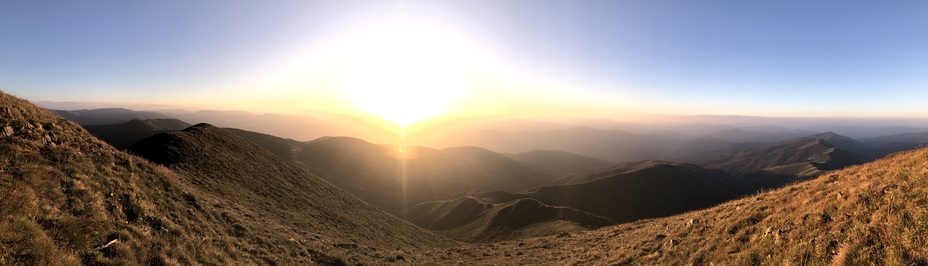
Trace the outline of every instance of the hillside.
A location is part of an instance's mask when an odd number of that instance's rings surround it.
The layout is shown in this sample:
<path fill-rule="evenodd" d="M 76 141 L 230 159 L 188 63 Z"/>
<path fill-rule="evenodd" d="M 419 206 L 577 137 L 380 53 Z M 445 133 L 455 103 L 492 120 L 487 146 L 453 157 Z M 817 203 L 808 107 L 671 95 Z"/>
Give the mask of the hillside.
<path fill-rule="evenodd" d="M 919 132 L 917 133 L 903 133 L 862 139 L 861 142 L 871 146 L 878 157 L 898 151 L 928 147 L 928 132 Z"/>
<path fill-rule="evenodd" d="M 498 204 L 492 204 L 485 202 L 478 198 L 466 196 L 451 200 L 437 201 L 421 203 L 412 208 L 407 216 L 410 221 L 424 228 L 430 229 L 455 239 L 470 242 L 495 241 L 510 239 L 517 239 L 561 234 L 580 231 L 612 224 L 613 220 L 567 207 L 553 207 L 529 198 L 525 198 Z"/>
<path fill-rule="evenodd" d="M 722 204 L 716 207 L 665 218 L 647 220 L 561 237 L 549 237 L 502 242 L 451 250 L 438 249 L 440 257 L 424 251 L 412 259 L 428 264 L 452 260 L 465 264 L 543 264 L 555 261 L 562 264 L 705 265 L 927 265 L 928 261 L 927 227 L 921 221 L 928 219 L 928 148 L 892 155 L 877 161 L 858 166 L 853 166 L 807 181 Z"/>
<path fill-rule="evenodd" d="M 336 264 L 350 262 L 382 263 L 396 259 L 395 248 L 411 248 L 429 245 L 446 245 L 448 241 L 380 212 L 363 212 L 372 208 L 321 181 L 315 181 L 316 187 L 305 187 L 313 204 L 321 209 L 271 215 L 265 210 L 287 208 L 285 204 L 269 206 L 261 202 L 247 202 L 243 199 L 224 197 L 202 189 L 215 176 L 193 171 L 179 173 L 117 150 L 93 137 L 78 125 L 20 99 L 0 93 L 0 196 L 0 265 L 68 265 L 91 264 L 165 265 L 204 264 Z M 255 154 L 270 157 L 262 150 L 246 146 L 245 158 L 254 159 Z M 264 188 L 281 192 L 273 182 L 261 182 Z M 319 216 L 297 216 L 315 211 Z M 302 229 L 290 226 L 297 223 L 308 227 Z M 368 234 L 365 230 L 376 231 L 386 235 Z M 292 221 L 278 220 L 282 214 Z M 194 164 L 180 163 L 180 169 Z M 325 230 L 339 227 L 350 227 L 337 230 Z"/>
<path fill-rule="evenodd" d="M 750 193 L 762 189 L 779 187 L 792 182 L 802 180 L 822 174 L 827 171 L 839 169 L 849 166 L 871 161 L 870 157 L 841 148 L 827 140 L 818 137 L 825 136 L 831 139 L 844 140 L 831 134 L 813 136 L 761 146 L 744 148 L 734 147 L 715 158 L 702 161 L 696 164 L 707 168 L 724 170 L 736 178 L 733 183 L 746 193 Z M 838 144 L 848 144 L 842 142 Z"/>
<path fill-rule="evenodd" d="M 270 151 L 280 157 L 300 165 L 339 187 L 369 203 L 402 217 L 404 208 L 409 208 L 418 203 L 443 199 L 459 194 L 476 190 L 483 191 L 505 190 L 514 192 L 537 187 L 551 179 L 547 175 L 512 159 L 487 150 L 476 148 L 454 148 L 443 150 L 412 146 L 406 147 L 400 153 L 397 146 L 373 144 L 363 140 L 347 137 L 325 137 L 305 143 L 238 129 L 226 129 Z"/>
<path fill-rule="evenodd" d="M 475 190 L 489 191 L 494 190 L 519 191 L 544 181 L 531 181 L 530 177 L 522 177 L 518 174 L 510 174 L 508 169 L 495 169 L 453 156 L 442 151 L 429 148 L 412 146 L 403 148 L 403 152 L 398 152 L 398 147 L 390 145 L 375 145 L 362 140 L 344 137 L 327 137 L 304 143 L 300 146 L 303 150 L 296 159 L 331 182 L 351 192 L 370 203 L 401 216 L 404 209 L 421 202 L 445 198 L 453 194 Z M 527 180 L 532 183 L 522 183 Z"/>
<path fill-rule="evenodd" d="M 588 182 L 574 184 L 547 186 L 519 195 L 519 197 L 530 197 L 552 206 L 566 206 L 605 217 L 619 223 L 677 214 L 692 210 L 709 207 L 733 198 L 737 195 L 733 188 L 727 183 L 727 176 L 721 173 L 700 168 L 695 166 L 670 163 L 658 163 L 653 165 L 632 171 L 605 172 Z"/>
<path fill-rule="evenodd" d="M 544 150 L 533 150 L 531 151 L 506 155 L 509 157 L 521 161 L 551 177 L 558 178 L 564 177 L 573 174 L 579 174 L 610 166 L 614 164 L 607 161 L 564 151 Z"/>
<path fill-rule="evenodd" d="M 185 129 L 191 125 L 187 123 L 176 119 L 150 119 L 142 120 L 134 119 L 124 123 L 111 125 L 89 125 L 83 126 L 86 130 L 96 137 L 110 144 L 118 149 L 124 149 L 138 141 L 161 132 Z"/>
<path fill-rule="evenodd" d="M 530 165 L 525 164 L 506 156 L 483 148 L 473 147 L 455 147 L 440 150 L 462 161 L 466 162 L 467 165 L 493 171 L 490 175 L 505 177 L 515 184 L 524 189 L 534 188 L 542 185 L 548 182 L 554 177 L 543 171 L 537 169 Z"/>
<path fill-rule="evenodd" d="M 443 239 L 419 229 L 364 203 L 300 167 L 282 159 L 254 144 L 225 130 L 206 124 L 198 124 L 184 130 L 159 134 L 141 141 L 129 147 L 129 151 L 140 155 L 154 162 L 168 166 L 189 179 L 191 184 L 205 193 L 224 199 L 258 217 L 265 217 L 267 221 L 302 234 L 311 234 L 315 232 L 326 232 L 342 240 L 383 247 L 398 245 L 428 245 L 442 243 Z"/>
<path fill-rule="evenodd" d="M 669 216 L 716 205 L 739 195 L 735 189 L 728 184 L 728 176 L 721 172 L 703 169 L 696 166 L 653 161 L 634 164 L 620 165 L 613 169 L 565 180 L 559 185 L 550 185 L 522 193 L 513 193 L 501 191 L 468 194 L 454 199 L 421 203 L 411 210 L 409 220 L 421 226 L 432 229 L 454 238 L 467 241 L 493 241 L 510 238 L 514 235 L 526 235 L 539 236 L 578 231 L 585 228 L 593 228 L 606 224 L 624 223 L 649 218 Z M 505 206 L 523 204 L 525 200 L 538 201 L 538 209 L 521 213 L 525 218 L 517 226 L 509 225 L 503 228 L 495 228 L 488 225 L 488 220 L 498 216 L 492 210 Z M 520 228 L 531 227 L 546 228 L 530 235 Z M 550 208 L 557 208 L 565 213 L 553 214 Z"/>

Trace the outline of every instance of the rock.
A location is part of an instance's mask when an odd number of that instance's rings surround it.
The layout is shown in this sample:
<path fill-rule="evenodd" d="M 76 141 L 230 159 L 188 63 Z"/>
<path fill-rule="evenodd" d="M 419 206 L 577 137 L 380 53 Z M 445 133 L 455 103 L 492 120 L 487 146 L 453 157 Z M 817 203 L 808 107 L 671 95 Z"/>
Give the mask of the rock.
<path fill-rule="evenodd" d="M 8 137 L 14 135 L 14 129 L 10 126 L 6 126 L 1 130 L 0 131 L 0 137 Z"/>

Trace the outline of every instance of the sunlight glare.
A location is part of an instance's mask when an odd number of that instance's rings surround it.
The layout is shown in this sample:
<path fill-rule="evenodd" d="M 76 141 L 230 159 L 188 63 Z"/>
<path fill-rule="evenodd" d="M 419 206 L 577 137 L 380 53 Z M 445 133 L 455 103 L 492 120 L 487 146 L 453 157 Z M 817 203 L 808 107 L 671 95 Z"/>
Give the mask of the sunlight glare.
<path fill-rule="evenodd" d="M 401 126 L 405 126 L 448 112 L 465 89 L 464 75 L 481 57 L 469 43 L 449 30 L 431 26 L 427 23 L 400 18 L 396 18 L 362 30 L 352 37 L 344 48 L 347 53 L 347 68 L 341 83 L 343 93 L 356 104 L 359 110 L 391 121 Z"/>

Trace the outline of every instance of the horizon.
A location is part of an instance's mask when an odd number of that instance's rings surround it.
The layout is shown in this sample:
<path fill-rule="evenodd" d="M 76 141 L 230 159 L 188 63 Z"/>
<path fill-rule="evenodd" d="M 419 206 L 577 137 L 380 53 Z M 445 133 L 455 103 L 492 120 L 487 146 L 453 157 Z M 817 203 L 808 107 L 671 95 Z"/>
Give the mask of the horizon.
<path fill-rule="evenodd" d="M 0 33 L 13 41 L 0 43 L 0 89 L 37 102 L 110 103 L 107 107 L 160 106 L 190 110 L 239 110 L 257 113 L 294 114 L 333 113 L 411 127 L 448 120 L 502 117 L 577 117 L 646 123 L 660 117 L 741 117 L 773 120 L 906 121 L 924 125 L 928 111 L 920 100 L 928 97 L 928 33 L 928 18 L 918 11 L 928 9 L 928 2 L 898 1 L 891 5 L 830 1 L 815 3 L 785 2 L 769 3 L 720 1 L 689 3 L 681 1 L 536 3 L 508 1 L 484 5 L 477 2 L 343 2 L 205 3 L 183 4 L 179 2 L 127 3 L 101 1 L 90 4 L 43 5 L 32 2 L 0 3 Z"/>

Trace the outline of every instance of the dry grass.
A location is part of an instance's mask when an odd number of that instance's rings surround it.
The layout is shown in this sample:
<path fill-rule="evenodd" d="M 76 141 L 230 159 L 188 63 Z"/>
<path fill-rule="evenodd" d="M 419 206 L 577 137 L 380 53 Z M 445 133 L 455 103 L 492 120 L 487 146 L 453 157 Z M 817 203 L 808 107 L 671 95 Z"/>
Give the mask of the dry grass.
<path fill-rule="evenodd" d="M 430 244 L 451 243 L 419 230 L 423 237 L 410 239 L 400 230 L 378 230 L 376 226 L 351 229 L 349 219 L 364 219 L 359 214 L 352 217 L 340 216 L 330 211 L 326 217 L 288 216 L 300 212 L 282 213 L 275 217 L 254 207 L 271 202 L 254 202 L 250 205 L 202 191 L 195 183 L 212 177 L 205 175 L 180 174 L 137 157 L 118 151 L 91 136 L 76 124 L 60 118 L 23 100 L 0 93 L 0 244 L 0 265 L 68 265 L 91 264 L 114 265 L 147 265 L 312 264 L 343 265 L 347 263 L 378 264 L 396 260 L 402 254 L 391 250 L 398 247 L 413 248 L 417 245 L 395 243 L 419 241 Z M 342 226 L 350 226 L 338 234 L 313 227 L 294 231 L 294 223 L 284 223 L 282 216 L 305 223 L 330 223 L 334 220 L 345 221 Z M 378 212 L 379 221 L 367 221 L 367 225 L 401 220 Z M 318 207 L 332 198 L 308 197 Z M 356 199 L 343 195 L 343 200 L 328 207 L 333 208 Z M 310 190 L 305 193 L 342 193 L 334 190 Z M 274 191 L 274 184 L 263 184 L 264 191 Z M 352 230 L 359 232 L 353 236 L 344 233 Z M 366 234 L 366 229 L 380 234 Z M 280 209 L 265 205 L 265 209 Z M 351 216 L 355 212 L 342 212 Z"/>

